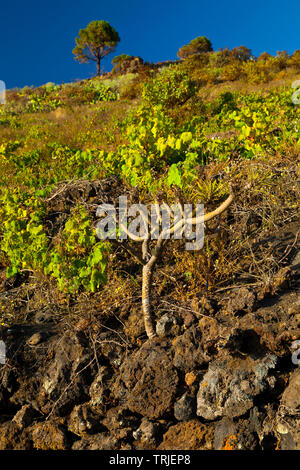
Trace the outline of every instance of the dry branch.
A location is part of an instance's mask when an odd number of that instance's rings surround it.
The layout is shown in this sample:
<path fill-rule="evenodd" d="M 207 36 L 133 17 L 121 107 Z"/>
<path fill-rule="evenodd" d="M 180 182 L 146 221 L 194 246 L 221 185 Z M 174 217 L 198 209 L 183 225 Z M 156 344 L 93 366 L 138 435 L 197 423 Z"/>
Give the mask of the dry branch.
<path fill-rule="evenodd" d="M 146 334 L 150 340 L 156 336 L 154 320 L 152 315 L 151 306 L 151 290 L 153 270 L 161 256 L 165 242 L 168 236 L 180 229 L 183 231 L 186 224 L 193 225 L 206 222 L 222 214 L 229 206 L 233 200 L 233 194 L 230 194 L 228 198 L 215 210 L 200 217 L 195 217 L 188 219 L 183 218 L 170 228 L 162 230 L 158 238 L 154 249 L 152 255 L 149 254 L 149 243 L 151 234 L 149 218 L 143 216 L 144 221 L 146 220 L 148 227 L 148 233 L 145 237 L 140 237 L 130 232 L 124 224 L 120 223 L 120 227 L 124 230 L 128 237 L 135 241 L 142 241 L 142 259 L 138 258 L 139 262 L 142 262 L 143 266 L 142 279 L 142 307 Z M 161 216 L 160 218 L 158 203 L 156 203 L 155 208 L 157 212 L 159 221 L 161 224 Z M 183 210 L 181 206 L 181 212 L 183 215 Z"/>

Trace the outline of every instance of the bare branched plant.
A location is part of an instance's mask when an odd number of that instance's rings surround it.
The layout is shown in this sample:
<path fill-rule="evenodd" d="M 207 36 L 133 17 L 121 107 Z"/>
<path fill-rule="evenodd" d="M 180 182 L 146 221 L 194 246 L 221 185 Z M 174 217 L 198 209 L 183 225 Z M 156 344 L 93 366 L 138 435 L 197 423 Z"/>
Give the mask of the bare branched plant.
<path fill-rule="evenodd" d="M 222 214 L 229 206 L 233 200 L 232 192 L 227 199 L 215 210 L 200 216 L 185 218 L 184 215 L 182 205 L 178 203 L 182 215 L 181 219 L 170 227 L 163 229 L 156 240 L 154 246 L 150 252 L 149 247 L 152 233 L 149 214 L 141 214 L 148 229 L 145 236 L 138 236 L 130 231 L 124 224 L 120 223 L 120 227 L 127 235 L 132 240 L 138 242 L 142 242 L 142 256 L 136 255 L 128 244 L 125 244 L 125 248 L 143 265 L 142 280 L 142 308 L 146 333 L 149 339 L 156 338 L 156 331 L 151 306 L 151 293 L 153 270 L 157 263 L 161 258 L 166 241 L 170 239 L 170 235 L 179 231 L 184 232 L 186 225 L 190 226 L 207 222 L 212 219 Z M 155 205 L 157 215 L 160 225 L 162 221 L 158 201 Z M 168 211 L 174 221 L 174 214 L 170 208 L 166 204 L 165 206 Z"/>

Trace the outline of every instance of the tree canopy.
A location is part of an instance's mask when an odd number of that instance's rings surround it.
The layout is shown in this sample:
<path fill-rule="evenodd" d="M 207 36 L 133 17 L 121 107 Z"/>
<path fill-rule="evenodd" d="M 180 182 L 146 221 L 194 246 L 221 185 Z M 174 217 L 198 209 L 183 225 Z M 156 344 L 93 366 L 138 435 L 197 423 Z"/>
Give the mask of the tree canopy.
<path fill-rule="evenodd" d="M 194 39 L 187 45 L 184 46 L 180 48 L 177 54 L 179 58 L 185 58 L 192 55 L 204 52 L 209 52 L 213 50 L 212 47 L 211 41 L 206 37 L 205 36 L 201 36 Z"/>
<path fill-rule="evenodd" d="M 86 63 L 90 61 L 95 61 L 97 64 L 97 76 L 100 76 L 100 69 L 101 59 L 103 58 L 114 50 L 120 40 L 119 33 L 107 22 L 102 20 L 100 21 L 93 21 L 87 25 L 86 29 L 80 29 L 79 33 L 79 37 L 75 38 L 76 46 L 73 50 L 73 54 L 75 55 L 75 59 L 82 63 Z"/>
<path fill-rule="evenodd" d="M 231 51 L 231 56 L 235 59 L 240 61 L 243 62 L 250 60 L 253 57 L 251 49 L 248 48 L 244 46 L 240 46 L 233 48 Z"/>

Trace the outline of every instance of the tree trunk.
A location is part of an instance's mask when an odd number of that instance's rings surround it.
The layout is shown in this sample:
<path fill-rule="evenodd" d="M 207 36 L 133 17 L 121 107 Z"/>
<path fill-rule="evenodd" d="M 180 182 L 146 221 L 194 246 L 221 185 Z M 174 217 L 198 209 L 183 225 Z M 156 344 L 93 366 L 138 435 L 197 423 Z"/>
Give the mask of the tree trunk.
<path fill-rule="evenodd" d="M 143 311 L 145 328 L 147 335 L 150 340 L 156 337 L 156 332 L 153 315 L 151 309 L 151 295 L 152 279 L 153 269 L 157 262 L 160 257 L 163 246 L 164 241 L 161 234 L 157 242 L 156 246 L 152 255 L 149 261 L 143 266 L 142 281 L 142 307 Z M 148 244 L 149 238 L 143 242 L 143 255 L 144 261 L 147 256 L 148 248 Z"/>
<path fill-rule="evenodd" d="M 151 339 L 155 337 L 156 335 L 153 318 L 152 317 L 151 306 L 151 302 L 150 298 L 151 292 L 152 268 L 153 265 L 149 265 L 148 263 L 143 266 L 143 270 L 142 295 L 142 305 L 144 320 L 145 328 L 148 338 Z"/>

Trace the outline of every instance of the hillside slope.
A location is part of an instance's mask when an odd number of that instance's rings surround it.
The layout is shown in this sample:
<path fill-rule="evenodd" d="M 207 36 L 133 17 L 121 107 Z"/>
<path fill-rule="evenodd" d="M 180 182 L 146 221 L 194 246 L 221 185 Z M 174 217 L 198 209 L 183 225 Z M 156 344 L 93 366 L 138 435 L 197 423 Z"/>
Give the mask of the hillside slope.
<path fill-rule="evenodd" d="M 297 339 L 300 340 L 299 178 L 300 134 L 300 110 L 292 84 L 300 77 L 299 56 L 270 58 L 254 62 L 220 64 L 220 57 L 212 53 L 190 57 L 176 64 L 140 65 L 135 73 L 113 73 L 101 78 L 63 85 L 47 84 L 42 87 L 8 91 L 7 104 L 0 107 L 0 336 L 7 348 L 7 362 L 0 367 L 0 449 L 300 449 Z M 141 242 L 98 239 L 95 232 L 99 204 L 118 204 L 118 196 L 126 196 L 129 203 L 204 203 L 205 213 L 216 208 L 231 194 L 235 195 L 232 203 L 220 217 L 206 224 L 203 249 L 187 252 L 184 239 L 167 241 L 152 278 L 152 309 L 158 337 L 147 339 L 142 311 Z M 149 254 L 156 242 L 149 241 Z"/>

